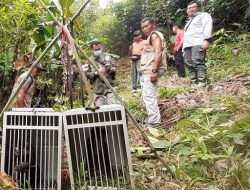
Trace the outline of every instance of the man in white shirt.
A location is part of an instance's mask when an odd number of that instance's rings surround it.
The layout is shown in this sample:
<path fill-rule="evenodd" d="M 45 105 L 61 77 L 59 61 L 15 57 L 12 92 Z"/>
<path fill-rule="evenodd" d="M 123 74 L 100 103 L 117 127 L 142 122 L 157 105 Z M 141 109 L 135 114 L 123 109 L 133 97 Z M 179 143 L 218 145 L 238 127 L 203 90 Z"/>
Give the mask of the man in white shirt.
<path fill-rule="evenodd" d="M 184 40 L 183 44 L 184 56 L 185 62 L 190 72 L 191 81 L 193 85 L 197 85 L 197 87 L 202 87 L 206 86 L 207 78 L 205 60 L 206 51 L 209 47 L 211 43 L 212 38 L 213 22 L 212 18 L 209 14 L 205 12 L 201 12 L 201 5 L 198 1 L 193 1 L 188 4 L 187 13 L 189 17 L 189 20 L 185 26 L 184 31 Z"/>

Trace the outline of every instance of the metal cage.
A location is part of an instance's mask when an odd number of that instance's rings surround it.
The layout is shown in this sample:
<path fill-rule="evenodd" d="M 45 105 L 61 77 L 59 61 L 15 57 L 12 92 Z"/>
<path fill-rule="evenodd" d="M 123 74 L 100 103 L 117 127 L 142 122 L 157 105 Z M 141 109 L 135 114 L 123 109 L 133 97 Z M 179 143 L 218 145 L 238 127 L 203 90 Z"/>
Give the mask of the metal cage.
<path fill-rule="evenodd" d="M 20 189 L 26 189 L 30 188 L 36 190 L 46 189 L 47 190 L 54 189 L 61 190 L 61 151 L 62 129 L 62 114 L 54 112 L 50 109 L 41 109 L 43 108 L 29 109 L 22 108 L 20 109 L 14 109 L 10 112 L 4 112 L 2 145 L 1 166 L 1 172 L 4 172 L 11 176 L 19 185 Z"/>
<path fill-rule="evenodd" d="M 106 190 L 129 189 L 134 189 L 134 184 L 132 176 L 132 169 L 130 151 L 128 141 L 127 125 L 124 107 L 120 105 L 108 105 L 102 107 L 94 112 L 83 109 L 75 109 L 70 111 L 64 112 L 63 117 L 67 149 L 69 154 L 69 167 L 70 173 L 71 189 Z"/>

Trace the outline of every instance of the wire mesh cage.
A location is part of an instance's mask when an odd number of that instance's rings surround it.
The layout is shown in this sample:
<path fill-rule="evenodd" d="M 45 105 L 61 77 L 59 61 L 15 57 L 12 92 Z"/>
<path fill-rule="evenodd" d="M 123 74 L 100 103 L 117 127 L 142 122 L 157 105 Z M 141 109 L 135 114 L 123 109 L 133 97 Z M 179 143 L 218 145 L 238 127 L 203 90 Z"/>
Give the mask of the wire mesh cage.
<path fill-rule="evenodd" d="M 62 128 L 62 114 L 54 112 L 50 109 L 43 109 L 39 108 L 33 109 L 23 109 L 13 109 L 12 111 L 4 113 L 2 146 L 1 163 L 1 172 L 5 172 L 15 180 L 18 184 L 20 189 L 30 189 L 39 190 L 44 189 L 48 190 L 56 189 L 61 190 L 61 150 Z"/>
<path fill-rule="evenodd" d="M 105 190 L 134 189 L 134 185 L 132 176 L 132 169 L 130 151 L 128 141 L 127 127 L 124 107 L 119 105 L 108 105 L 102 107 L 94 112 L 83 109 L 77 109 L 65 112 L 64 111 L 63 118 L 67 148 L 69 155 L 69 164 L 71 185 L 71 189 Z"/>

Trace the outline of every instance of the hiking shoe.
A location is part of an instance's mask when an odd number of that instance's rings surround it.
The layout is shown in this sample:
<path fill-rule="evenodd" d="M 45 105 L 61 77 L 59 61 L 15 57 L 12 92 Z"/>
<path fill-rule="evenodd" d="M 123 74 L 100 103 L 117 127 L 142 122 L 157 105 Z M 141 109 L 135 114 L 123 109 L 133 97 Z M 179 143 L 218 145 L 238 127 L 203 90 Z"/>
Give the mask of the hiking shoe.
<path fill-rule="evenodd" d="M 197 84 L 193 83 L 195 84 L 191 84 L 191 88 L 193 89 L 196 89 L 197 88 Z"/>
<path fill-rule="evenodd" d="M 201 88 L 206 86 L 206 83 L 202 82 L 200 82 L 197 84 L 197 88 Z"/>
<path fill-rule="evenodd" d="M 137 90 L 136 89 L 132 89 L 132 94 L 138 93 L 137 92 Z"/>
<path fill-rule="evenodd" d="M 148 127 L 153 127 L 154 128 L 159 126 L 161 124 L 157 123 L 147 123 L 143 124 L 143 127 L 147 128 Z"/>

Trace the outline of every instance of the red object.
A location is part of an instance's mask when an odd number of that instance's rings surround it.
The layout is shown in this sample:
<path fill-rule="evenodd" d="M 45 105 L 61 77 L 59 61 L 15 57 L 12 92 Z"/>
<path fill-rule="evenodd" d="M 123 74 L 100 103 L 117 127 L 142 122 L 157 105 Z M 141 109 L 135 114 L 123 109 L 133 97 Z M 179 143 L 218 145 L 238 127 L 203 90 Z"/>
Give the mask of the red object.
<path fill-rule="evenodd" d="M 61 42 L 60 47 L 61 45 L 61 48 L 66 44 L 67 40 L 67 35 L 64 28 L 62 28 Z"/>
<path fill-rule="evenodd" d="M 176 36 L 175 42 L 173 50 L 173 54 L 177 53 L 177 51 L 179 51 L 182 47 L 182 43 L 184 35 L 184 31 L 182 30 L 178 31 L 178 32 Z"/>

